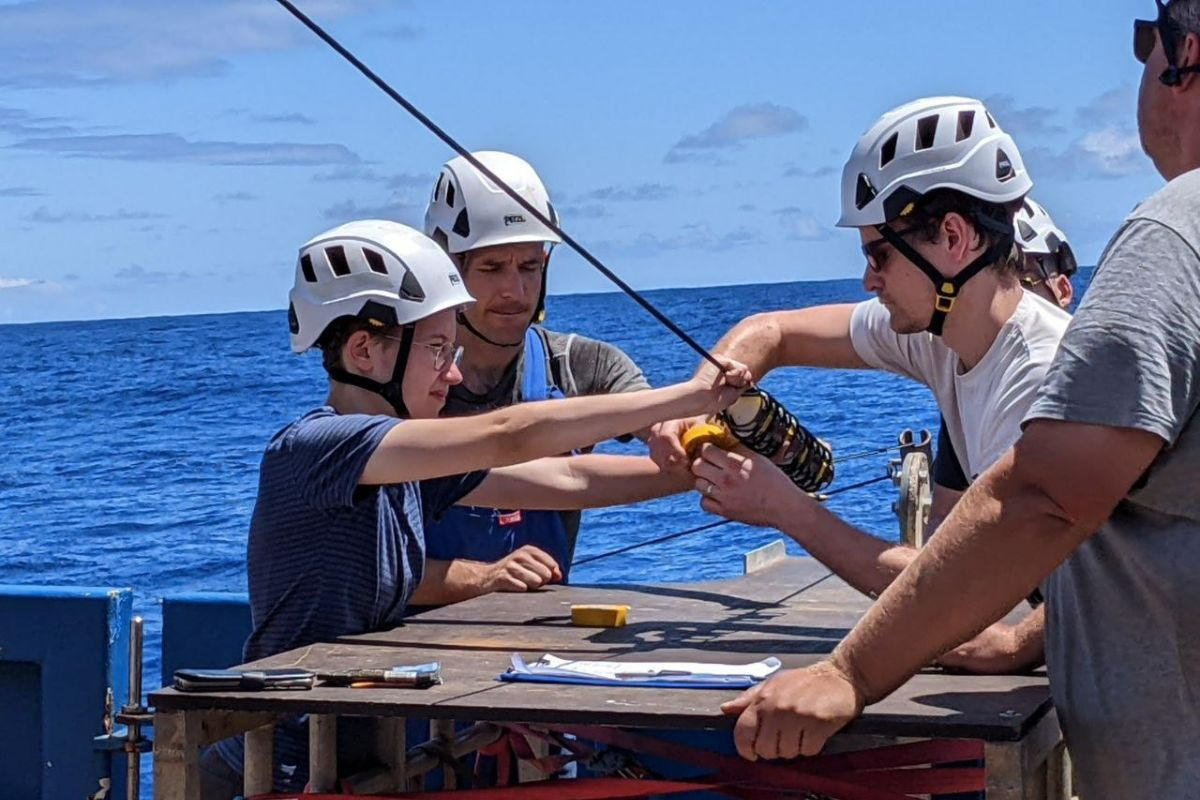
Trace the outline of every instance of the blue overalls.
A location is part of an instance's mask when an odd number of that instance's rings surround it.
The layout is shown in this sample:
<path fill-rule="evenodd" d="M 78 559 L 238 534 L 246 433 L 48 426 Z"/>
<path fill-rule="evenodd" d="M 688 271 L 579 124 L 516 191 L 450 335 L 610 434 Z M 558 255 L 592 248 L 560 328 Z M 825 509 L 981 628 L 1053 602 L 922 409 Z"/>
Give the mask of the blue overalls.
<path fill-rule="evenodd" d="M 567 534 L 559 513 L 554 511 L 454 506 L 438 521 L 425 527 L 426 557 L 435 560 L 469 559 L 488 563 L 498 561 L 527 543 L 537 546 L 553 557 L 561 568 L 565 582 L 569 571 Z M 546 347 L 537 328 L 530 326 L 525 335 L 524 369 L 519 399 L 527 401 L 563 398 L 564 394 L 547 373 Z"/>

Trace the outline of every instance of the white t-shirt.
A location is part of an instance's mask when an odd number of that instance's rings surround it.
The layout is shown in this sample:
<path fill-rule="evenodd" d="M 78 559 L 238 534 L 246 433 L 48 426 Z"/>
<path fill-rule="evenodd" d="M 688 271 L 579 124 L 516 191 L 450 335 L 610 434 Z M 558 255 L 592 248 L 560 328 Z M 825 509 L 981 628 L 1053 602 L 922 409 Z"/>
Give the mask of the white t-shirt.
<path fill-rule="evenodd" d="M 851 342 L 858 355 L 870 366 L 912 378 L 932 389 L 965 474 L 972 482 L 1018 440 L 1023 419 L 1032 404 L 1071 317 L 1067 313 L 1031 292 L 1024 292 L 1021 301 L 980 362 L 964 374 L 959 357 L 939 338 L 929 333 L 897 334 L 889 326 L 890 313 L 876 299 L 860 303 L 853 311 L 850 327 Z"/>

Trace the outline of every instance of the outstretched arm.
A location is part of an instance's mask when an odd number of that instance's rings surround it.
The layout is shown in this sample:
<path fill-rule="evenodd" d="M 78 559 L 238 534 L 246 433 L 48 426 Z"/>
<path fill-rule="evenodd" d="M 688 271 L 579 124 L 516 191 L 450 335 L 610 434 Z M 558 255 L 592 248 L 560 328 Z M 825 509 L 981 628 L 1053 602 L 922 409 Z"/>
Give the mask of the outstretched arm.
<path fill-rule="evenodd" d="M 661 389 L 615 395 L 595 396 L 519 404 L 478 416 L 437 419 L 408 420 L 390 429 L 369 460 L 358 482 L 369 485 L 388 484 L 422 480 L 520 463 L 590 445 L 671 417 L 715 411 L 734 401 L 748 381 L 746 368 L 732 364 L 721 376 L 700 378 Z"/>
<path fill-rule="evenodd" d="M 756 381 L 775 369 L 786 366 L 811 366 L 835 368 L 864 368 L 868 366 L 854 349 L 850 333 L 850 323 L 855 306 L 850 304 L 820 306 L 796 310 L 756 314 L 742 321 L 724 335 L 712 351 L 718 355 L 734 359 L 748 367 Z M 683 431 L 700 420 L 690 416 L 654 424 L 647 442 L 653 459 L 664 466 L 676 468 L 686 465 L 686 456 L 679 439 Z M 698 369 L 697 376 L 711 376 L 713 368 L 705 362 Z"/>
<path fill-rule="evenodd" d="M 1025 596 L 1103 523 L 1160 451 L 1164 440 L 1142 430 L 1037 419 L 1029 424 L 1017 444 L 976 481 L 929 544 L 860 621 L 827 661 L 806 669 L 783 672 L 722 707 L 728 713 L 740 714 L 734 736 L 740 754 L 751 759 L 816 754 L 830 737 L 861 712 L 864 705 L 882 699 L 945 650 L 983 630 Z"/>

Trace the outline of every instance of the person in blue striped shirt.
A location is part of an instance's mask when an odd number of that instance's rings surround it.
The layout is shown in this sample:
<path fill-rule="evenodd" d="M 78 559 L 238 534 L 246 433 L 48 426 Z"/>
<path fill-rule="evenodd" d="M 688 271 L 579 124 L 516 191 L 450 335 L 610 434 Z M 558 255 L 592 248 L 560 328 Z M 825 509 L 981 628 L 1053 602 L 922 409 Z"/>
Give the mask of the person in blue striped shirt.
<path fill-rule="evenodd" d="M 247 564 L 253 628 L 243 653 L 247 662 L 317 642 L 397 626 L 424 569 L 426 525 L 457 504 L 558 510 L 637 502 L 691 488 L 687 473 L 661 471 L 649 457 L 597 455 L 550 457 L 674 417 L 717 411 L 731 403 L 749 383 L 748 369 L 731 361 L 716 379 L 695 379 L 662 389 L 522 404 L 471 417 L 438 418 L 450 387 L 459 381 L 456 311 L 472 301 L 451 258 L 427 236 L 399 223 L 369 220 L 349 223 L 317 236 L 302 247 L 288 311 L 293 352 L 319 347 L 330 382 L 327 402 L 285 427 L 271 439 L 261 462 L 259 489 L 250 527 Z M 276 786 L 286 792 L 303 788 L 307 770 L 305 723 L 298 719 L 276 725 Z M 240 789 L 241 741 L 229 739 L 204 755 L 205 798 L 230 797 Z M 352 744 L 360 734 L 349 724 L 340 726 L 351 754 L 369 752 Z M 360 768 L 351 757 L 343 764 L 350 772 Z"/>

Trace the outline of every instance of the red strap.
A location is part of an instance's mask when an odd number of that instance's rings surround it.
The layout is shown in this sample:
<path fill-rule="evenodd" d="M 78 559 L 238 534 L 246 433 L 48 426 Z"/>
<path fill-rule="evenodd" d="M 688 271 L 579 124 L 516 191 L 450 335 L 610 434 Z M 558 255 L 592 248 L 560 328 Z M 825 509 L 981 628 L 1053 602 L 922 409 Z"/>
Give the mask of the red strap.
<path fill-rule="evenodd" d="M 736 757 L 660 740 L 614 728 L 594 727 L 572 728 L 572 732 L 583 738 L 692 765 L 715 769 L 714 776 L 718 779 L 752 786 L 807 791 L 831 796 L 843 800 L 909 800 L 904 795 L 886 790 L 857 786 L 847 775 L 827 776 L 808 773 L 795 766 L 757 762 L 751 763 Z M 560 726 L 545 726 L 552 729 L 561 729 Z"/>
<path fill-rule="evenodd" d="M 805 761 L 812 771 L 824 774 L 839 772 L 865 770 L 980 760 L 984 758 L 984 743 L 977 740 L 929 740 L 815 757 Z"/>
<path fill-rule="evenodd" d="M 567 781 L 548 781 L 528 783 L 507 787 L 421 792 L 382 796 L 374 795 L 381 800 L 497 800 L 598 800 L 648 797 L 654 795 L 669 795 L 700 791 L 721 791 L 721 786 L 702 782 L 658 780 L 634 780 L 618 778 L 583 778 Z M 341 794 L 265 794 L 252 797 L 247 800 L 349 800 L 353 796 Z"/>

